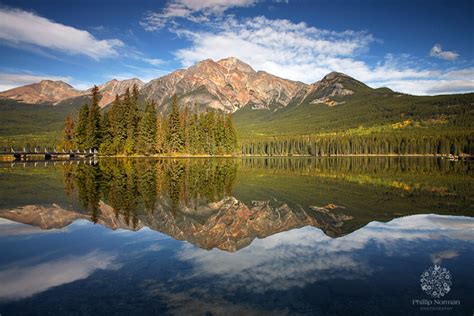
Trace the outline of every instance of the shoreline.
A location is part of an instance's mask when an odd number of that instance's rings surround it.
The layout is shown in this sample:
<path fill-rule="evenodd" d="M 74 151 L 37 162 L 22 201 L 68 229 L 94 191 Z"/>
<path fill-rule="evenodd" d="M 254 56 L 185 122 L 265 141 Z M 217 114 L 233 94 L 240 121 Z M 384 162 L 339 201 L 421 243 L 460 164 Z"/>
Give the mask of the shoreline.
<path fill-rule="evenodd" d="M 315 156 L 311 155 L 243 155 L 238 155 L 147 155 L 99 155 L 86 157 L 62 159 L 31 159 L 19 160 L 9 156 L 0 157 L 0 163 L 25 162 L 39 162 L 50 161 L 54 162 L 69 161 L 81 161 L 95 159 L 134 159 L 136 158 L 141 159 L 145 158 L 152 159 L 162 158 L 163 159 L 184 159 L 197 158 L 201 159 L 216 158 L 228 158 L 232 159 L 241 158 L 327 158 L 350 157 L 388 157 L 392 158 L 399 157 L 430 158 L 440 158 L 452 161 L 469 161 L 474 160 L 474 156 L 458 156 L 434 154 L 347 154 Z"/>
<path fill-rule="evenodd" d="M 456 156 L 452 155 L 430 154 L 347 154 L 325 155 L 256 155 L 245 155 L 241 154 L 235 155 L 189 155 L 186 154 L 182 155 L 113 155 L 99 155 L 96 157 L 105 158 L 247 158 L 245 157 L 254 158 L 269 158 L 273 157 L 278 158 L 288 158 L 303 157 L 308 158 L 315 157 L 313 158 L 334 157 L 433 157 L 438 158 L 457 159 L 461 160 L 466 159 L 473 159 L 474 156 Z"/>

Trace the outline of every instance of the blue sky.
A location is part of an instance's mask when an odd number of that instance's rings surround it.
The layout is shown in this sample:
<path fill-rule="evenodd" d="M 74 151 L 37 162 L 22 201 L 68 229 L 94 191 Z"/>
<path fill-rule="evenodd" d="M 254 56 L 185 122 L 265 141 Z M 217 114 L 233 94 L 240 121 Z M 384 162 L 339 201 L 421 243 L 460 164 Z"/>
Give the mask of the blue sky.
<path fill-rule="evenodd" d="M 344 72 L 374 87 L 387 86 L 398 91 L 415 94 L 436 94 L 474 91 L 474 1 L 375 1 L 371 1 L 233 0 L 105 1 L 74 0 L 64 1 L 0 1 L 0 91 L 48 78 L 64 80 L 80 90 L 113 79 L 140 78 L 145 82 L 207 58 L 216 60 L 230 56 L 238 57 L 258 70 L 263 70 L 285 78 L 311 83 L 319 80 L 330 71 Z"/>

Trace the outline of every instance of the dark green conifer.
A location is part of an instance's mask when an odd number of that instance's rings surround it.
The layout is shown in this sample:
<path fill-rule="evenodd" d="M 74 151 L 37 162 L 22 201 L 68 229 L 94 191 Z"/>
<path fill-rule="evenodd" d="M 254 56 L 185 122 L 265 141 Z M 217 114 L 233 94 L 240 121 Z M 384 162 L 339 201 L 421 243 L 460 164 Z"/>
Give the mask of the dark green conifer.
<path fill-rule="evenodd" d="M 167 148 L 170 153 L 177 153 L 182 152 L 184 144 L 182 126 L 181 127 L 180 116 L 176 95 L 174 95 L 172 99 L 172 104 L 171 111 L 168 118 L 168 123 L 167 144 Z"/>
<path fill-rule="evenodd" d="M 137 148 L 138 152 L 144 154 L 148 155 L 153 154 L 155 150 L 156 140 L 156 132 L 157 128 L 156 123 L 156 116 L 155 105 L 154 101 L 149 101 L 146 105 L 145 111 L 140 121 L 138 131 L 138 143 Z"/>

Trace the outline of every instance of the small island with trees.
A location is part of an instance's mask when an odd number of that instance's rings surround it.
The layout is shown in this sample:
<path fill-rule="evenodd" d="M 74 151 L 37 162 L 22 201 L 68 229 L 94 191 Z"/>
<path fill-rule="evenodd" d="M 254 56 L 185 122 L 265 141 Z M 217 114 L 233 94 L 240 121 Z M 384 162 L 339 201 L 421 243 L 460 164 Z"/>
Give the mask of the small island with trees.
<path fill-rule="evenodd" d="M 406 132 L 402 133 L 370 133 L 359 135 L 329 133 L 325 135 L 291 136 L 282 135 L 264 138 L 238 140 L 237 133 L 232 114 L 210 109 L 199 112 L 187 106 L 180 107 L 176 94 L 172 97 L 170 109 L 167 114 L 157 113 L 155 103 L 152 99 L 140 104 L 138 88 L 134 86 L 131 90 L 127 89 L 123 96 L 116 95 L 114 102 L 105 109 L 99 108 L 100 90 L 95 86 L 92 90 L 92 100 L 80 108 L 78 114 L 66 116 L 61 150 L 92 150 L 102 156 L 276 156 L 403 156 L 441 156 L 453 159 L 472 157 L 473 144 L 470 132 L 461 133 L 457 132 L 446 134 L 420 135 Z"/>
<path fill-rule="evenodd" d="M 93 86 L 91 104 L 84 104 L 80 109 L 76 120 L 71 115 L 66 118 L 64 132 L 63 149 L 68 150 L 77 148 L 97 150 L 101 156 L 150 156 L 154 155 L 167 156 L 222 156 L 235 154 L 237 146 L 237 136 L 231 115 L 211 110 L 202 113 L 194 112 L 185 106 L 180 112 L 176 94 L 172 99 L 171 109 L 168 115 L 157 114 L 155 101 L 145 101 L 144 110 L 140 110 L 137 86 L 133 87 L 131 92 L 128 88 L 122 97 L 117 95 L 111 106 L 107 109 L 101 110 L 99 106 L 100 93 L 98 87 Z"/>

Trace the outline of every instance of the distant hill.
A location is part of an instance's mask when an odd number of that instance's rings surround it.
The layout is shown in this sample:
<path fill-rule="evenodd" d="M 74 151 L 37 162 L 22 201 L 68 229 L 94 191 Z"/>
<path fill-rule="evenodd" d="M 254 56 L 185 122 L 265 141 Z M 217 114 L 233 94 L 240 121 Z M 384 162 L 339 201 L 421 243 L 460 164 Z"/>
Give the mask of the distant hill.
<path fill-rule="evenodd" d="M 400 132 L 415 131 L 429 134 L 438 132 L 449 133 L 456 130 L 473 132 L 474 104 L 474 93 L 451 95 L 429 96 L 415 96 L 393 92 L 387 88 L 373 89 L 358 81 L 345 75 L 333 73 L 314 84 L 304 97 L 290 103 L 287 107 L 273 111 L 242 109 L 234 113 L 234 117 L 239 134 L 240 139 L 250 139 L 281 136 L 310 135 L 325 135 L 335 133 L 358 134 L 366 134 L 376 132 Z"/>
<path fill-rule="evenodd" d="M 18 101 L 28 104 L 56 104 L 63 100 L 79 96 L 84 93 L 75 89 L 70 85 L 62 81 L 43 80 L 38 83 L 31 84 L 11 89 L 6 91 L 0 92 L 0 98 Z"/>

